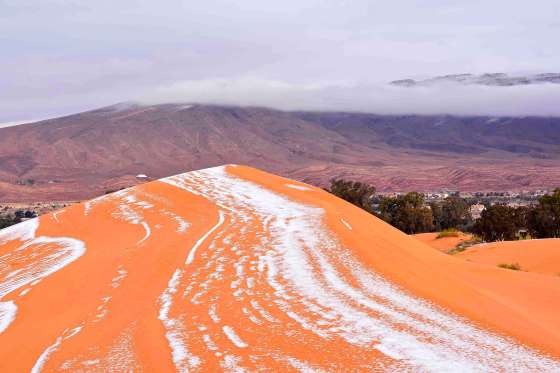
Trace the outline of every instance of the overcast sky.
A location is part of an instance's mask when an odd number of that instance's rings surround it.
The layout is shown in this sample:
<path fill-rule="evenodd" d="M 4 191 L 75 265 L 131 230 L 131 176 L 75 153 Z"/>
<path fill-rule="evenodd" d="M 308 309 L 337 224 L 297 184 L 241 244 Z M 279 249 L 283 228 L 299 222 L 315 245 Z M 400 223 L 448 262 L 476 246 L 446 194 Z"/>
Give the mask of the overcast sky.
<path fill-rule="evenodd" d="M 385 82 L 408 77 L 418 78 L 451 73 L 503 72 L 516 74 L 560 71 L 560 0 L 396 0 L 386 1 L 364 0 L 342 1 L 292 0 L 274 1 L 254 0 L 242 1 L 220 0 L 191 1 L 105 0 L 86 1 L 70 0 L 0 0 L 0 122 L 43 118 L 136 99 L 152 102 L 175 101 L 223 102 L 233 104 L 259 104 L 288 109 L 299 108 L 354 110 L 386 112 L 513 114 L 517 115 L 541 113 L 560 115 L 560 86 L 501 88 L 441 88 L 425 90 L 386 87 Z"/>

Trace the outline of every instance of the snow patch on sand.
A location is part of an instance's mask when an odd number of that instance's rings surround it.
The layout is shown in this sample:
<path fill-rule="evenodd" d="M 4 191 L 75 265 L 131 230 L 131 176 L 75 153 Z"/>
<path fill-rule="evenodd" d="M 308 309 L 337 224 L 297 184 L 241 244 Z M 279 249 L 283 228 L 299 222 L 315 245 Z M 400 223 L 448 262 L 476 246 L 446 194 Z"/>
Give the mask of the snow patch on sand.
<path fill-rule="evenodd" d="M 0 230 L 0 246 L 10 241 L 18 240 L 21 241 L 27 241 L 33 239 L 39 226 L 39 218 L 34 218 L 25 221 Z"/>
<path fill-rule="evenodd" d="M 151 230 L 149 226 L 146 222 L 142 221 L 141 224 L 144 227 L 145 231 L 145 236 L 137 243 L 138 245 L 142 243 L 147 240 L 150 236 L 151 234 Z"/>
<path fill-rule="evenodd" d="M 299 360 L 292 357 L 288 357 L 284 359 L 289 363 L 290 367 L 291 366 L 298 371 L 302 373 L 323 373 L 324 371 L 320 369 L 313 367 L 305 362 Z"/>
<path fill-rule="evenodd" d="M 39 373 L 48 359 L 50 355 L 58 349 L 62 341 L 62 337 L 58 337 L 54 343 L 42 352 L 42 353 L 39 357 L 34 365 L 31 370 L 31 373 Z"/>
<path fill-rule="evenodd" d="M 9 273 L 4 277 L 0 278 L 0 299 L 15 290 L 28 284 L 34 285 L 43 279 L 63 268 L 83 255 L 86 251 L 85 244 L 80 240 L 64 237 L 52 237 L 40 236 L 40 237 L 30 240 L 12 252 L 13 260 L 24 257 L 41 257 L 25 265 L 24 267 Z M 3 259 L 7 264 L 11 258 L 4 255 Z M 54 245 L 56 249 L 51 248 Z"/>
<path fill-rule="evenodd" d="M 170 317 L 170 312 L 173 302 L 173 296 L 177 293 L 179 284 L 182 277 L 182 270 L 176 269 L 168 283 L 168 286 L 160 297 L 160 309 L 158 317 L 162 322 L 166 330 L 166 338 L 172 351 L 172 359 L 174 364 L 178 371 L 183 372 L 188 372 L 190 368 L 200 366 L 200 359 L 189 352 L 186 344 L 182 326 L 179 320 Z"/>
<path fill-rule="evenodd" d="M 340 221 L 350 230 L 352 230 L 352 228 L 350 224 L 343 219 L 341 217 Z"/>
<path fill-rule="evenodd" d="M 234 329 L 231 327 L 226 325 L 222 327 L 222 329 L 225 334 L 228 338 L 236 347 L 240 348 L 244 348 L 248 347 L 248 344 L 243 341 L 236 333 Z"/>
<path fill-rule="evenodd" d="M 178 224 L 177 230 L 176 228 L 177 233 L 182 233 L 186 232 L 186 231 L 190 225 L 186 220 L 177 215 L 173 217 L 175 218 L 174 219 Z"/>
<path fill-rule="evenodd" d="M 220 209 L 219 214 L 219 218 L 217 223 L 199 239 L 191 249 L 186 260 L 185 264 L 192 264 L 193 261 L 196 253 L 196 251 L 202 244 L 216 229 L 222 225 L 225 219 L 225 215 L 224 214 Z"/>
<path fill-rule="evenodd" d="M 84 216 L 88 216 L 95 205 L 107 200 L 108 198 L 112 198 L 115 195 L 117 195 L 117 193 L 112 193 L 114 194 L 109 194 L 98 197 L 88 201 L 84 203 Z"/>
<path fill-rule="evenodd" d="M 217 314 L 216 309 L 217 308 L 216 304 L 211 304 L 208 310 L 208 312 L 209 316 L 214 323 L 218 323 L 222 320 L 221 319 Z"/>
<path fill-rule="evenodd" d="M 6 330 L 11 323 L 15 318 L 17 312 L 17 308 L 16 304 L 12 301 L 6 302 L 0 302 L 0 334 Z"/>
<path fill-rule="evenodd" d="M 76 327 L 69 330 L 68 329 L 64 330 L 63 334 L 56 339 L 54 343 L 44 350 L 36 361 L 30 373 L 39 373 L 43 369 L 44 365 L 48 360 L 51 355 L 59 349 L 63 341 L 71 338 L 77 334 L 84 328 L 80 325 Z"/>
<path fill-rule="evenodd" d="M 229 372 L 242 373 L 247 371 L 238 365 L 241 361 L 241 358 L 233 355 L 225 355 L 223 360 L 220 365 L 225 371 Z"/>
<path fill-rule="evenodd" d="M 9 294 L 26 285 L 35 286 L 43 279 L 65 267 L 83 255 L 86 251 L 85 244 L 81 241 L 73 238 L 63 237 L 49 237 L 45 236 L 35 237 L 39 224 L 39 218 L 34 218 L 0 231 L 0 245 L 15 240 L 25 242 L 12 251 L 1 256 L 0 261 L 4 264 L 0 269 L 0 300 Z M 6 329 L 16 317 L 17 307 L 13 302 L 0 302 L 0 333 Z M 11 263 L 17 263 L 19 268 L 10 272 Z M 31 290 L 28 288 L 20 292 L 21 297 Z"/>
<path fill-rule="evenodd" d="M 311 191 L 314 190 L 308 187 L 294 184 L 293 184 L 285 184 L 286 187 L 297 190 L 304 191 Z"/>
<path fill-rule="evenodd" d="M 66 212 L 67 211 L 63 209 L 63 210 L 56 211 L 52 213 L 52 219 L 56 221 L 58 224 L 59 222 L 58 215 Z"/>

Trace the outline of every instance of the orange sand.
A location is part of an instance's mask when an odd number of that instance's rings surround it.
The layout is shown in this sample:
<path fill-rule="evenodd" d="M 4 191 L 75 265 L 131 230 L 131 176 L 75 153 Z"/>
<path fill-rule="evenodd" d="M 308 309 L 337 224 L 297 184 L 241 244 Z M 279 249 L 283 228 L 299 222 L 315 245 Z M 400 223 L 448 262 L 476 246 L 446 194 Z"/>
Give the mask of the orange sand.
<path fill-rule="evenodd" d="M 437 238 L 438 232 L 432 233 L 423 233 L 412 235 L 417 239 L 426 244 L 440 251 L 445 252 L 455 248 L 460 243 L 471 239 L 473 235 L 462 233 L 464 232 L 458 232 L 459 235 L 456 237 L 447 237 Z"/>
<path fill-rule="evenodd" d="M 496 266 L 503 263 L 508 264 L 516 263 L 520 265 L 521 270 L 525 271 L 560 276 L 560 239 L 536 239 L 534 240 L 510 241 L 486 243 L 474 246 L 465 251 L 458 254 L 459 257 L 475 262 Z"/>
<path fill-rule="evenodd" d="M 148 183 L 39 218 L 37 230 L 17 228 L 19 236 L 0 232 L 0 306 L 18 310 L 0 335 L 0 372 L 39 371 L 233 371 L 246 370 L 297 371 L 316 369 L 331 371 L 386 371 L 405 370 L 442 371 L 454 369 L 550 371 L 560 370 L 560 278 L 505 270 L 462 260 L 433 250 L 363 211 L 319 189 L 246 167 L 233 166 L 196 172 Z M 79 241 L 86 247 L 80 256 Z"/>

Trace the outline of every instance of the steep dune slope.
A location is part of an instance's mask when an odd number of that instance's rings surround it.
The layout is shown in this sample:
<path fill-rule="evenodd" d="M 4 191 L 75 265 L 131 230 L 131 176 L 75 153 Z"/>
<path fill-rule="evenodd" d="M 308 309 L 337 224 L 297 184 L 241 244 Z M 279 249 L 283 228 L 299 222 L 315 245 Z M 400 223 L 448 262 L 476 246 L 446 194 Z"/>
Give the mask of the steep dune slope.
<path fill-rule="evenodd" d="M 0 371 L 129 371 L 232 371 L 266 369 L 273 371 L 409 370 L 442 371 L 560 371 L 560 317 L 557 312 L 560 295 L 560 280 L 550 277 L 502 270 L 459 260 L 439 253 L 351 205 L 319 189 L 243 166 L 226 166 L 182 174 L 115 193 L 0 231 Z"/>
<path fill-rule="evenodd" d="M 560 276 L 560 239 L 539 239 L 535 240 L 510 241 L 500 242 L 495 242 L 477 245 L 465 251 L 458 254 L 459 257 L 475 262 L 493 265 L 518 263 L 523 271 L 547 274 L 556 276 Z"/>

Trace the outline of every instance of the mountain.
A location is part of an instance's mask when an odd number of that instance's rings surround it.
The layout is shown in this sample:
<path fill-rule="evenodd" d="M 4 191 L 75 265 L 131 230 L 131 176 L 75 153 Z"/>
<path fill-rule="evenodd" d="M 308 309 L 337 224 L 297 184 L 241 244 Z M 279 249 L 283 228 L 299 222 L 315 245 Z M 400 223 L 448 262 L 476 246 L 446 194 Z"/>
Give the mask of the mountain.
<path fill-rule="evenodd" d="M 175 104 L 153 105 L 120 104 L 106 108 L 50 120 L 0 129 L 0 200 L 7 201 L 67 200 L 88 198 L 113 190 L 139 183 L 135 175 L 144 174 L 153 179 L 196 169 L 227 163 L 245 164 L 324 187 L 330 178 L 343 176 L 373 183 L 381 190 L 432 190 L 442 188 L 469 190 L 537 189 L 558 186 L 560 182 L 560 118 L 531 117 L 513 118 L 434 116 L 394 116 L 353 113 L 321 112 L 288 112 L 262 108 Z"/>
<path fill-rule="evenodd" d="M 405 79 L 392 81 L 391 84 L 398 86 L 410 87 L 417 86 L 428 86 L 440 84 L 455 84 L 474 85 L 497 86 L 510 86 L 527 85 L 548 83 L 555 84 L 560 84 L 560 73 L 544 73 L 531 75 L 513 76 L 503 73 L 489 73 L 478 75 L 466 73 L 464 74 L 455 74 L 440 76 L 423 80 Z"/>
<path fill-rule="evenodd" d="M 0 250 L 3 265 L 0 269 L 0 367 L 3 372 L 39 371 L 184 371 L 205 372 L 228 371 L 463 371 L 560 372 L 560 282 L 555 278 L 464 261 L 438 252 L 360 209 L 314 187 L 246 167 L 230 165 L 178 175 L 116 192 L 0 231 Z"/>

